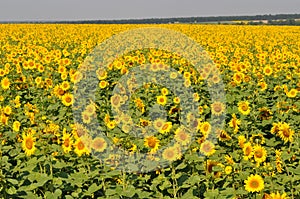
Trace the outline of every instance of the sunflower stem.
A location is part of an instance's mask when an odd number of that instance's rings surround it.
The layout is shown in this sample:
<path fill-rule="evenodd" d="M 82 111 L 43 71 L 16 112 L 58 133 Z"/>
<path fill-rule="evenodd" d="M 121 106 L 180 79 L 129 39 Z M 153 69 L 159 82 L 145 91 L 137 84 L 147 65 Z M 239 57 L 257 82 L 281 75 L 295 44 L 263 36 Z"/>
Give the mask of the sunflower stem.
<path fill-rule="evenodd" d="M 175 170 L 173 163 L 171 166 L 172 170 L 172 174 L 171 179 L 172 177 L 173 192 L 173 198 L 177 198 L 177 181 L 175 176 L 176 174 L 176 168 Z"/>

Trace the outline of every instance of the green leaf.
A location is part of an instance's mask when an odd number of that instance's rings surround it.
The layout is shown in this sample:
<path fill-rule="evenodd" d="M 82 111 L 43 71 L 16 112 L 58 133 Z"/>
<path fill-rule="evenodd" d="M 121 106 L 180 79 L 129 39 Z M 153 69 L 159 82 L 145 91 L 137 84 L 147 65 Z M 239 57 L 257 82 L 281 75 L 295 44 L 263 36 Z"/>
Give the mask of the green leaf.
<path fill-rule="evenodd" d="M 62 168 L 66 167 L 67 165 L 65 162 L 61 161 L 60 162 L 56 162 L 53 164 L 53 168 L 61 169 Z"/>
<path fill-rule="evenodd" d="M 97 183 L 93 183 L 88 189 L 86 193 L 84 194 L 89 196 L 93 194 L 91 193 L 93 193 L 99 190 L 99 188 L 100 190 L 102 186 L 100 185 L 95 184 Z"/>
<path fill-rule="evenodd" d="M 116 189 L 106 189 L 105 194 L 108 196 L 112 196 L 117 194 Z"/>
<path fill-rule="evenodd" d="M 17 185 L 18 184 L 18 180 L 12 179 L 6 179 L 6 180 L 14 185 Z"/>
<path fill-rule="evenodd" d="M 161 186 L 160 184 L 159 188 L 162 190 L 166 190 L 164 189 L 168 188 L 172 186 L 171 182 L 167 179 L 166 178 Z"/>
<path fill-rule="evenodd" d="M 216 188 L 215 190 L 208 190 L 208 191 L 204 193 L 205 198 L 210 199 L 217 198 L 219 194 L 219 192 Z"/>
<path fill-rule="evenodd" d="M 183 162 L 177 166 L 176 169 L 176 170 L 180 170 L 185 168 L 187 165 L 186 166 L 185 162 Z"/>
<path fill-rule="evenodd" d="M 15 187 L 14 186 L 10 187 L 7 191 L 7 192 L 9 195 L 13 195 L 16 194 L 17 191 Z"/>
<path fill-rule="evenodd" d="M 130 185 L 131 186 L 126 187 L 126 189 L 123 193 L 122 195 L 128 197 L 132 198 L 136 193 L 136 190 L 134 186 Z"/>
<path fill-rule="evenodd" d="M 190 185 L 194 185 L 202 181 L 204 179 L 201 180 L 200 176 L 198 175 L 194 175 L 190 176 L 184 183 L 183 186 Z"/>
<path fill-rule="evenodd" d="M 194 191 L 195 187 L 189 189 L 188 190 L 185 194 L 184 192 L 184 195 L 181 197 L 184 198 L 193 199 L 197 199 L 196 195 L 195 197 L 194 195 Z"/>
<path fill-rule="evenodd" d="M 232 188 L 228 188 L 220 192 L 221 196 L 222 194 L 222 198 L 226 197 L 227 198 L 233 198 L 235 190 Z"/>
<path fill-rule="evenodd" d="M 40 175 L 37 180 L 37 184 L 40 186 L 43 186 L 47 181 L 51 179 L 48 175 L 47 177 L 47 174 L 40 174 Z"/>

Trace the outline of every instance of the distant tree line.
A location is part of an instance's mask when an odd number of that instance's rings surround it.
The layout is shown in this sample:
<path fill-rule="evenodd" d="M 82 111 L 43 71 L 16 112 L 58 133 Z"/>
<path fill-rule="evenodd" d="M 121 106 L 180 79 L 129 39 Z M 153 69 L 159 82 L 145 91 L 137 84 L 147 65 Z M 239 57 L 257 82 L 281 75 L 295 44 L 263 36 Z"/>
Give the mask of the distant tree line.
<path fill-rule="evenodd" d="M 47 23 L 70 24 L 157 24 L 180 23 L 208 23 L 212 22 L 219 23 L 217 22 L 238 21 L 249 21 L 248 25 L 249 24 L 253 25 L 262 24 L 266 19 L 268 22 L 268 24 L 275 25 L 299 25 L 299 21 L 294 20 L 296 19 L 300 19 L 300 14 L 280 14 L 274 15 L 269 14 L 269 15 L 244 16 L 226 16 L 204 17 L 193 17 L 171 18 L 162 18 L 140 19 L 131 19 L 109 20 L 89 20 L 67 21 L 33 21 L 11 22 L 0 22 L 3 23 Z M 257 22 L 250 22 L 255 21 Z"/>

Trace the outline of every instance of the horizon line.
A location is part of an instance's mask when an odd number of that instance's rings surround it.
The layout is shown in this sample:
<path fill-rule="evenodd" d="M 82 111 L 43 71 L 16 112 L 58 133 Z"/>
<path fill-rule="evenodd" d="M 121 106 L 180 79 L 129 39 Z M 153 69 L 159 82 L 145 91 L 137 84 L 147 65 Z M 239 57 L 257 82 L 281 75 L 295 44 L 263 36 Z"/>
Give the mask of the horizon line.
<path fill-rule="evenodd" d="M 300 13 L 280 13 L 276 14 L 263 14 L 243 15 L 219 15 L 199 16 L 185 16 L 165 17 L 159 17 L 139 18 L 126 18 L 106 19 L 44 19 L 40 20 L 36 19 L 14 20 L 0 20 L 0 23 L 17 23 L 36 22 L 40 23 L 55 22 L 74 22 L 91 21 L 89 22 L 96 21 L 108 22 L 115 21 L 133 21 L 148 20 L 152 20 L 171 19 L 183 19 L 202 18 L 208 18 L 237 17 L 256 17 L 273 16 L 292 15 L 300 15 Z"/>

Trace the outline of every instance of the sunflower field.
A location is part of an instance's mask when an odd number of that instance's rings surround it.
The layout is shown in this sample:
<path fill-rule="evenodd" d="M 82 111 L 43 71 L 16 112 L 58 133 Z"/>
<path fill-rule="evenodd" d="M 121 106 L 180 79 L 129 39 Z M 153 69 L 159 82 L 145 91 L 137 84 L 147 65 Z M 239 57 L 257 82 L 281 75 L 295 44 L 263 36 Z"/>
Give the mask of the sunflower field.
<path fill-rule="evenodd" d="M 188 198 L 220 198 L 241 199 L 245 198 L 284 199 L 300 198 L 300 126 L 300 27 L 280 26 L 198 25 L 171 24 L 165 25 L 70 25 L 48 24 L 0 24 L 0 198 Z M 181 39 L 165 34 L 152 34 L 149 28 L 167 30 L 186 36 Z M 127 31 L 144 28 L 145 34 L 131 34 L 130 38 L 117 37 Z M 196 65 L 201 57 L 201 69 Z M 150 40 L 147 49 L 142 45 Z M 151 46 L 152 41 L 160 44 Z"/>

